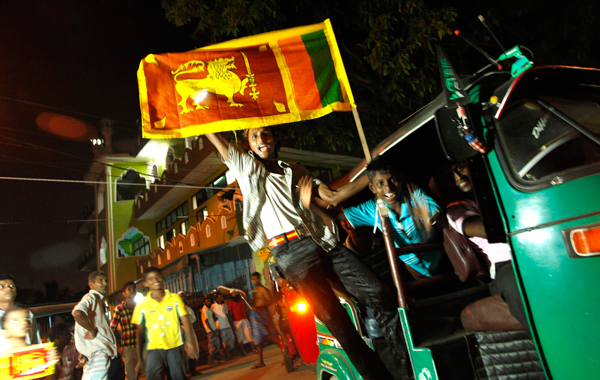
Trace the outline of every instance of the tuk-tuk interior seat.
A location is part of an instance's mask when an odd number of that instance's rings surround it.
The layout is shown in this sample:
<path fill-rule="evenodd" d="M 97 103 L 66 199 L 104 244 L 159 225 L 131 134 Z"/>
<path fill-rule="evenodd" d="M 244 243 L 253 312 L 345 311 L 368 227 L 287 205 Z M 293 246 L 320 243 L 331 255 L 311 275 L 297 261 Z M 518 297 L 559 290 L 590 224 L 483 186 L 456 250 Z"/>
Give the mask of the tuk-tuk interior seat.
<path fill-rule="evenodd" d="M 497 294 L 477 301 L 465 307 L 461 313 L 461 321 L 466 332 L 495 331 L 505 331 L 528 330 L 516 318 L 511 315 L 507 304 Z"/>

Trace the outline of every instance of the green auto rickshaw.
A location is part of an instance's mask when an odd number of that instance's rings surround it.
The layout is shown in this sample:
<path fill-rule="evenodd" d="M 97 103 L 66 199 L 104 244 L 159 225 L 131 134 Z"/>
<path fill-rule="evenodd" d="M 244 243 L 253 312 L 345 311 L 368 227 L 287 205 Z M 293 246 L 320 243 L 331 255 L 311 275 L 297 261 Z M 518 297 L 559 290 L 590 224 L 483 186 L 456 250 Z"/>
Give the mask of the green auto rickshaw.
<path fill-rule="evenodd" d="M 379 144 L 372 155 L 388 155 L 400 162 L 409 162 L 413 174 L 425 185 L 438 166 L 449 160 L 466 160 L 489 242 L 505 242 L 511 247 L 513 266 L 529 325 L 524 329 L 516 330 L 490 325 L 486 331 L 468 331 L 461 324 L 460 315 L 465 307 L 490 298 L 487 282 L 476 277 L 463 282 L 451 274 L 415 281 L 402 280 L 396 284 L 404 302 L 399 311 L 416 379 L 545 379 L 564 380 L 600 378 L 600 70 L 575 67 L 556 66 L 528 67 L 518 72 L 487 71 L 461 81 L 470 102 L 463 105 L 467 112 L 472 134 L 484 148 L 484 154 L 474 149 L 465 138 L 464 125 L 445 93 L 403 122 L 398 130 Z M 317 336 L 320 351 L 316 370 L 320 380 L 360 379 L 337 341 L 318 320 Z M 369 316 L 349 296 L 339 293 L 340 299 L 366 341 L 376 350 L 386 350 L 377 334 L 368 334 Z M 365 259 L 384 277 L 390 276 L 389 265 L 375 251 Z M 357 178 L 365 168 L 363 162 L 351 172 L 351 179 Z M 417 252 L 418 246 L 401 249 Z"/>

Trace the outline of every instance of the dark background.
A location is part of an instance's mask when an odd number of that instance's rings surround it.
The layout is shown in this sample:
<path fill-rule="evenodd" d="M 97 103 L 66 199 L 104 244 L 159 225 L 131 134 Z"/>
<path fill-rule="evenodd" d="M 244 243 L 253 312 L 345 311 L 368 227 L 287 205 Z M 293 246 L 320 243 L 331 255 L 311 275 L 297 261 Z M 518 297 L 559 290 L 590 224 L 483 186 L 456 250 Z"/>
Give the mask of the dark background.
<path fill-rule="evenodd" d="M 167 22 L 159 0 L 19 0 L 0 2 L 0 177 L 81 180 L 93 157 L 89 139 L 69 140 L 44 131 L 35 122 L 41 112 L 51 112 L 76 118 L 98 129 L 101 118 L 113 119 L 116 138 L 135 136 L 138 132 L 139 106 L 136 74 L 140 60 L 150 53 L 179 52 L 210 44 L 216 35 L 198 33 L 198 41 L 191 38 L 196 26 L 195 20 L 179 28 Z M 93 199 L 93 187 L 85 184 L 58 182 L 37 182 L 0 179 L 0 272 L 13 273 L 20 290 L 20 298 L 26 302 L 65 300 L 76 290 L 85 290 L 87 273 L 77 272 L 77 259 L 88 247 L 87 237 L 77 234 L 79 215 Z M 578 65 L 599 67 L 599 6 L 589 2 L 568 2 L 553 0 L 527 0 L 501 3 L 477 0 L 433 0 L 431 6 L 455 8 L 458 15 L 453 25 L 495 57 L 500 53 L 499 48 L 477 21 L 477 14 L 485 14 L 507 49 L 520 43 L 534 50 L 536 63 Z M 362 10 L 342 8 L 344 3 L 330 0 L 315 3 L 307 0 L 294 2 L 275 1 L 282 11 L 290 11 L 287 20 L 279 16 L 270 22 L 278 28 L 307 24 L 331 17 L 339 43 L 358 53 L 353 58 L 361 58 L 365 48 L 362 44 L 364 32 L 345 19 L 345 15 L 357 16 Z M 367 135 L 377 142 L 386 134 L 380 125 L 392 120 L 386 127 L 394 131 L 398 122 L 417 109 L 401 109 L 391 103 L 377 112 L 368 112 L 379 98 L 371 94 L 374 86 L 351 79 Z M 446 36 L 441 42 L 460 74 L 473 73 L 488 62 L 459 38 Z M 355 128 L 349 113 L 340 113 L 287 131 L 294 140 L 327 128 L 328 123 L 350 124 L 349 130 Z M 341 51 L 350 76 L 361 73 L 357 64 Z M 391 0 L 373 0 L 369 5 L 397 7 Z M 312 144 L 332 142 L 315 133 Z M 319 17 L 317 21 L 296 16 L 303 13 Z M 350 152 L 361 156 L 362 149 L 350 146 Z M 210 5 L 214 0 L 202 1 Z M 218 40 L 234 38 L 222 36 Z"/>
<path fill-rule="evenodd" d="M 115 135 L 120 136 L 133 136 L 139 131 L 136 122 L 140 118 L 136 73 L 140 60 L 148 54 L 194 49 L 197 42 L 190 40 L 191 30 L 168 24 L 158 1 L 77 1 L 73 0 L 51 1 L 21 0 L 0 3 L 0 176 L 81 180 L 93 157 L 90 140 L 75 141 L 62 138 L 43 131 L 35 123 L 40 112 L 52 112 L 80 119 L 97 128 L 102 117 L 115 120 Z M 41 294 L 30 295 L 26 288 L 45 291 L 47 300 L 55 297 L 64 298 L 70 291 L 87 287 L 87 273 L 77 272 L 77 259 L 88 247 L 87 237 L 78 234 L 76 220 L 94 196 L 91 185 L 73 183 L 0 180 L 0 273 L 10 273 L 15 276 L 23 301 L 38 302 Z"/>

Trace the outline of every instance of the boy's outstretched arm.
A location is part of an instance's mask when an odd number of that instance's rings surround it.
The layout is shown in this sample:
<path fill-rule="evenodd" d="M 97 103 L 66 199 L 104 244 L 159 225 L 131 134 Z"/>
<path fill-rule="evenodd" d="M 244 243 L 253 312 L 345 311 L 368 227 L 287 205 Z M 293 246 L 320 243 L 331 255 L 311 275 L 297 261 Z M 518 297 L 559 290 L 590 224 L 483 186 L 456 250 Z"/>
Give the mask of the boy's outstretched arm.
<path fill-rule="evenodd" d="M 347 184 L 336 190 L 333 190 L 323 183 L 320 184 L 318 188 L 319 197 L 326 201 L 333 206 L 337 206 L 349 198 L 353 196 L 365 188 L 368 184 L 368 175 L 364 175 L 359 178 L 353 182 Z"/>
<path fill-rule="evenodd" d="M 229 158 L 228 151 L 229 153 L 229 144 L 230 144 L 221 134 L 215 133 L 208 133 L 204 135 L 209 139 L 209 140 L 215 147 L 219 152 L 223 158 L 223 159 L 228 160 Z"/>
<path fill-rule="evenodd" d="M 337 221 L 347 221 L 346 217 L 344 213 L 338 210 L 330 209 L 325 209 L 319 206 L 316 202 L 312 202 L 313 184 L 313 178 L 310 176 L 303 176 L 298 182 L 298 193 L 303 205 L 307 209 L 309 209 L 321 217 L 331 219 Z"/>

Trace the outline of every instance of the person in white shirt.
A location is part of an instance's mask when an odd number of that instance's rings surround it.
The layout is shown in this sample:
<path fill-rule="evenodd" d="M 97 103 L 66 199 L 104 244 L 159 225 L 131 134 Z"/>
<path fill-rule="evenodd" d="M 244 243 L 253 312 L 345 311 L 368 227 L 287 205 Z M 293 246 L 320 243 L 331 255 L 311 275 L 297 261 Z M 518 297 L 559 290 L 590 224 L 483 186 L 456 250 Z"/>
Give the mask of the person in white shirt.
<path fill-rule="evenodd" d="M 208 347 L 209 352 L 208 363 L 210 365 L 214 364 L 214 359 L 216 352 L 220 351 L 219 338 L 219 331 L 217 327 L 215 322 L 215 318 L 214 314 L 211 309 L 212 300 L 208 297 L 204 297 L 204 305 L 201 311 L 201 319 L 207 335 Z"/>
<path fill-rule="evenodd" d="M 216 302 L 211 306 L 211 309 L 217 318 L 218 328 L 220 332 L 221 342 L 224 349 L 225 354 L 228 358 L 232 358 L 230 353 L 234 348 L 235 340 L 233 331 L 231 327 L 232 325 L 231 321 L 229 320 L 229 316 L 227 306 L 224 302 L 223 294 L 217 294 L 216 298 Z"/>
<path fill-rule="evenodd" d="M 110 325 L 110 311 L 105 298 L 108 286 L 106 273 L 102 271 L 95 271 L 88 276 L 88 283 L 90 290 L 74 308 L 72 314 L 75 320 L 75 345 L 78 351 L 87 358 L 87 364 L 84 368 L 82 380 L 108 380 L 111 361 L 115 361 L 113 365 L 124 376 L 124 372 L 117 348 L 116 340 Z"/>

